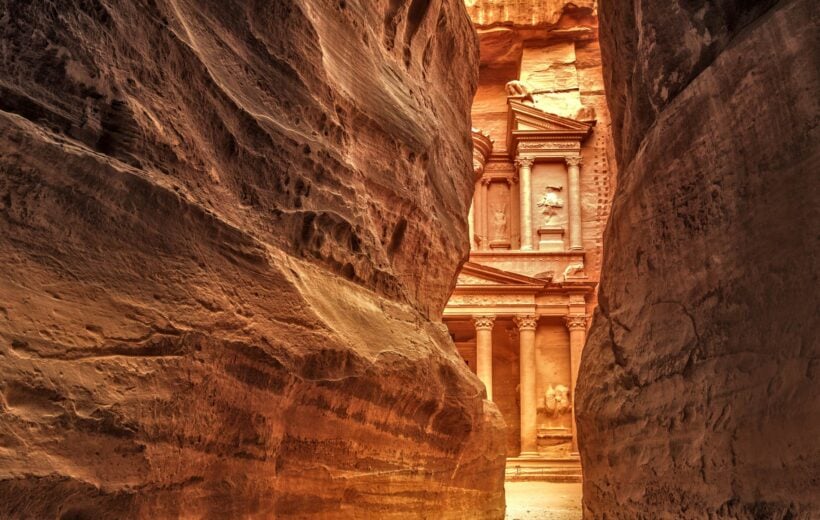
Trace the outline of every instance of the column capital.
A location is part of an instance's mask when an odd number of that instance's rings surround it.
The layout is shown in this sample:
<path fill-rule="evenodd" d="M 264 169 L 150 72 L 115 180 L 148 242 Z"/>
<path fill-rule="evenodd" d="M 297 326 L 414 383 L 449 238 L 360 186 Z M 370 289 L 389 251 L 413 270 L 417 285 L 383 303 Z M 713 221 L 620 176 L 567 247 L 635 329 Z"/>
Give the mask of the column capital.
<path fill-rule="evenodd" d="M 518 156 L 515 160 L 515 163 L 518 168 L 531 168 L 535 160 L 532 158 Z"/>
<path fill-rule="evenodd" d="M 493 315 L 477 315 L 473 317 L 473 322 L 476 330 L 492 330 L 494 322 L 496 317 Z"/>
<path fill-rule="evenodd" d="M 568 156 L 564 158 L 567 165 L 568 166 L 577 166 L 575 167 L 581 166 L 583 161 L 581 156 Z"/>
<path fill-rule="evenodd" d="M 518 326 L 519 330 L 535 330 L 538 320 L 538 316 L 534 315 L 518 315 L 514 317 L 514 323 Z"/>
<path fill-rule="evenodd" d="M 575 330 L 585 330 L 587 325 L 587 316 L 582 314 L 580 315 L 569 315 L 564 317 L 564 319 L 566 326 L 570 331 Z"/>

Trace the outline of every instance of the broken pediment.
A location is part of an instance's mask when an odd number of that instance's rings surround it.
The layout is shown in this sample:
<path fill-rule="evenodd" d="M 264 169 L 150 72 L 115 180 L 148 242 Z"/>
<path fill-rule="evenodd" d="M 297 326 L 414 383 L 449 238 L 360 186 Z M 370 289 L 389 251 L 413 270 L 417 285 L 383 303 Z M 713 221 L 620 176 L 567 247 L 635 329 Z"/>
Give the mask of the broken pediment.
<path fill-rule="evenodd" d="M 546 112 L 517 100 L 510 98 L 508 102 L 508 135 L 507 140 L 512 157 L 519 153 L 518 143 L 525 140 L 533 149 L 533 143 L 537 144 L 536 149 L 547 151 L 553 149 L 560 151 L 570 149 L 580 149 L 581 142 L 590 134 L 593 124 L 583 122 Z"/>
<path fill-rule="evenodd" d="M 487 287 L 506 287 L 504 288 L 516 287 L 538 289 L 543 288 L 545 284 L 545 280 L 541 280 L 518 274 L 509 272 L 486 266 L 473 262 L 467 262 L 463 267 L 457 279 L 457 287 L 474 287 L 478 286 Z"/>

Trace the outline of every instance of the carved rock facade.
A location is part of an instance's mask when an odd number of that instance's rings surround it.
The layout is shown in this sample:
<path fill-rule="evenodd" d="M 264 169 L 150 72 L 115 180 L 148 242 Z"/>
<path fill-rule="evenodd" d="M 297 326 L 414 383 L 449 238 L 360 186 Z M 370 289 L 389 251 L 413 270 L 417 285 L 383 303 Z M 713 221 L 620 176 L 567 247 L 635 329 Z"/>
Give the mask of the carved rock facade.
<path fill-rule="evenodd" d="M 619 184 L 605 237 L 606 249 L 598 306 L 583 356 L 577 395 L 577 416 L 585 478 L 585 518 L 814 518 L 820 516 L 820 343 L 818 327 L 818 237 L 817 173 L 820 160 L 817 93 L 820 89 L 817 3 L 810 0 L 745 2 L 662 2 L 606 0 L 601 2 L 602 49 L 608 66 L 606 79 L 620 169 Z"/>
<path fill-rule="evenodd" d="M 192 0 L 52 2 L 11 0 L 0 8 L 0 251 L 0 518 L 316 517 L 395 518 L 426 514 L 434 503 L 439 518 L 499 518 L 503 513 L 503 421 L 442 330 L 440 315 L 468 249 L 466 216 L 473 187 L 470 142 L 470 104 L 477 80 L 476 38 L 460 0 L 434 2 L 285 0 L 270 2 Z"/>

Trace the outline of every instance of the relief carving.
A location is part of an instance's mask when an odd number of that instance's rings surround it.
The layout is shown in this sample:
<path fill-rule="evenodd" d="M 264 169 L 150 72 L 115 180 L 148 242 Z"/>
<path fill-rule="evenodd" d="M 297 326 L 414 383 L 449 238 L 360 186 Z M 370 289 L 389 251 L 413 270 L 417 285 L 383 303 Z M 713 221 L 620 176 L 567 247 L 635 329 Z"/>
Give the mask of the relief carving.
<path fill-rule="evenodd" d="M 564 200 L 559 195 L 563 188 L 560 186 L 547 186 L 545 193 L 537 204 L 538 207 L 542 208 L 542 212 L 544 215 L 544 227 L 549 226 L 553 217 L 557 215 L 559 209 L 564 207 Z"/>
<path fill-rule="evenodd" d="M 570 411 L 569 390 L 567 386 L 560 384 L 553 386 L 551 384 L 545 393 L 545 410 L 548 416 L 559 416 Z"/>
<path fill-rule="evenodd" d="M 503 205 L 496 205 L 494 212 L 494 219 L 493 223 L 494 229 L 494 238 L 497 240 L 505 240 L 507 236 L 507 224 L 506 207 Z"/>

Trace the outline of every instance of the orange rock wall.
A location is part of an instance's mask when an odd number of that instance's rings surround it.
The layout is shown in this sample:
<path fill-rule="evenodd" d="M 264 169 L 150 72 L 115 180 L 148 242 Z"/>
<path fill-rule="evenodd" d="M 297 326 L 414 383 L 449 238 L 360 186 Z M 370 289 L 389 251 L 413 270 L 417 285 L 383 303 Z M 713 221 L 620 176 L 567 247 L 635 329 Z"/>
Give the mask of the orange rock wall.
<path fill-rule="evenodd" d="M 472 183 L 469 107 L 476 84 L 476 39 L 460 1 L 253 1 L 163 0 L 155 1 L 7 1 L 0 10 L 0 252 L 0 518 L 402 518 L 434 512 L 437 518 L 500 518 L 503 514 L 503 424 L 494 406 L 484 401 L 482 386 L 461 361 L 438 319 L 467 251 L 467 215 Z"/>

